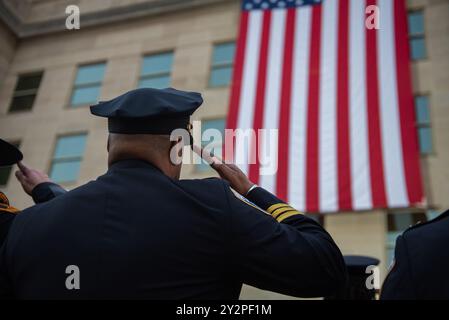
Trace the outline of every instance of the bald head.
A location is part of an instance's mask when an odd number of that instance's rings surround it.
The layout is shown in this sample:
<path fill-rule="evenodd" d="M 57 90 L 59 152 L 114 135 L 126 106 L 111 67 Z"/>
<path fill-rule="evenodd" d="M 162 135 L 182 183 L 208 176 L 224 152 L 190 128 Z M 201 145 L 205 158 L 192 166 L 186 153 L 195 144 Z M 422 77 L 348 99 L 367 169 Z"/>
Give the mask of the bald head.
<path fill-rule="evenodd" d="M 170 140 L 170 135 L 164 135 L 132 134 L 134 135 L 110 133 L 108 141 L 108 163 L 109 165 L 122 160 L 136 159 L 143 160 L 152 164 L 158 168 L 167 175 L 175 179 L 179 179 L 180 172 L 181 168 L 181 164 L 174 164 L 170 159 L 170 153 L 176 142 Z"/>

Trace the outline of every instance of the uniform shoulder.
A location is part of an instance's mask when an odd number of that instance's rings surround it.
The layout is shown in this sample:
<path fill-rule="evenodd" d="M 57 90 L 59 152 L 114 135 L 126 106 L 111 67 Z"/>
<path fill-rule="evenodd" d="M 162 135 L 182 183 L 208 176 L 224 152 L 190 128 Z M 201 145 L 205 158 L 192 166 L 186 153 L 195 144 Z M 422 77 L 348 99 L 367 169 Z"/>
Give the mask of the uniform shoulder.
<path fill-rule="evenodd" d="M 228 183 L 222 179 L 218 178 L 207 178 L 203 179 L 191 179 L 179 180 L 179 183 L 182 187 L 195 189 L 198 188 L 207 188 L 222 189 L 226 187 L 229 187 Z"/>
<path fill-rule="evenodd" d="M 409 228 L 404 232 L 404 236 L 408 237 L 413 235 L 417 233 L 424 232 L 428 229 L 432 228 L 438 223 L 445 222 L 449 222 L 449 210 L 448 210 L 437 217 L 433 219 L 426 222 L 420 222 L 414 225 Z"/>
<path fill-rule="evenodd" d="M 222 179 L 218 178 L 208 178 L 204 179 L 192 179 L 180 180 L 177 182 L 183 191 L 196 197 L 199 198 L 208 203 L 217 203 L 218 205 L 222 204 L 227 200 L 228 192 L 231 192 L 230 186 L 227 182 Z"/>
<path fill-rule="evenodd" d="M 49 201 L 37 204 L 30 207 L 22 211 L 18 216 L 18 220 L 25 220 L 37 214 L 41 217 L 48 214 L 54 210 L 50 209 L 56 208 L 71 207 L 75 201 L 82 202 L 80 201 L 88 202 L 88 199 L 82 199 L 85 198 L 92 198 L 89 200 L 95 200 L 95 197 L 98 197 L 98 192 L 95 192 L 95 185 L 96 181 L 92 181 L 70 191 L 60 195 L 54 198 Z M 64 212 L 64 210 L 60 210 L 59 213 Z"/>

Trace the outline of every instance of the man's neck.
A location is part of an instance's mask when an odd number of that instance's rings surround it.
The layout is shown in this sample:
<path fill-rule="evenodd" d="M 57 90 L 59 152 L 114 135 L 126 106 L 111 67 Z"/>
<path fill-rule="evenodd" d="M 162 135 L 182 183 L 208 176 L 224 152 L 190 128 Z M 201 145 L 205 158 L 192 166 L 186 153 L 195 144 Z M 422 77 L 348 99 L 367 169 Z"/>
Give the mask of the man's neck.
<path fill-rule="evenodd" d="M 116 153 L 112 155 L 109 155 L 108 164 L 109 168 L 113 164 L 121 161 L 130 160 L 139 160 L 144 161 L 149 163 L 158 169 L 163 173 L 169 177 L 175 180 L 179 180 L 179 173 L 166 161 L 156 156 L 148 155 L 144 155 L 130 154 L 132 153 L 126 154 L 123 153 L 119 154 Z"/>

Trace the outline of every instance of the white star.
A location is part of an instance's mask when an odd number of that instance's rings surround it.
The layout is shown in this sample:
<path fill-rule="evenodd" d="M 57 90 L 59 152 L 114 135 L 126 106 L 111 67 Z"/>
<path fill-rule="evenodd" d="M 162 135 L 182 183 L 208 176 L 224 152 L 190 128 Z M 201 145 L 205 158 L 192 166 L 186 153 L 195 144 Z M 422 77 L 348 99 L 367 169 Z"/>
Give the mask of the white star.
<path fill-rule="evenodd" d="M 261 9 L 268 9 L 269 8 L 269 4 L 267 2 L 263 2 L 265 3 L 262 3 L 261 7 L 263 8 Z"/>
<path fill-rule="evenodd" d="M 247 11 L 248 10 L 250 10 L 254 7 L 253 6 L 251 3 L 247 3 L 245 7 Z"/>
<path fill-rule="evenodd" d="M 280 1 L 278 4 L 278 7 L 283 8 L 287 5 L 286 4 L 284 1 Z"/>

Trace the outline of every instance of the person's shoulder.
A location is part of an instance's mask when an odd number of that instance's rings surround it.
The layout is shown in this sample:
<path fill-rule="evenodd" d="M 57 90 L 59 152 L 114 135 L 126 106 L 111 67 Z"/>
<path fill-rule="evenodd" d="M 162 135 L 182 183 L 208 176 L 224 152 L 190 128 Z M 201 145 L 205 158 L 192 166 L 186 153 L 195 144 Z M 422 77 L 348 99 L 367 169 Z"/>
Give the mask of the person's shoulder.
<path fill-rule="evenodd" d="M 434 226 L 439 223 L 444 223 L 449 222 L 449 210 L 431 220 L 424 222 L 419 222 L 416 224 L 408 228 L 404 233 L 411 233 L 418 232 L 424 230 L 428 228 L 432 228 Z"/>
<path fill-rule="evenodd" d="M 183 179 L 178 181 L 179 186 L 186 191 L 195 193 L 202 194 L 209 196 L 216 195 L 222 195 L 228 190 L 230 190 L 229 184 L 222 179 L 218 178 L 206 178 L 204 179 Z"/>
<path fill-rule="evenodd" d="M 24 210 L 18 215 L 19 221 L 29 219 L 36 214 L 39 214 L 39 217 L 42 217 L 52 212 L 54 207 L 55 208 L 61 209 L 61 207 L 68 207 L 72 206 L 74 202 L 88 202 L 88 199 L 82 199 L 87 197 L 94 198 L 98 197 L 100 190 L 97 185 L 97 181 L 92 181 L 71 190 L 52 199 L 52 200 L 34 205 Z M 63 213 L 64 211 L 59 210 L 58 212 Z"/>
<path fill-rule="evenodd" d="M 449 224 L 449 211 L 446 212 L 433 219 L 426 222 L 420 222 L 408 228 L 403 234 L 403 239 L 407 241 L 413 239 L 421 239 L 421 236 L 427 234 L 430 236 L 437 236 L 435 230 L 441 229 L 441 224 L 446 225 L 444 224 Z"/>

